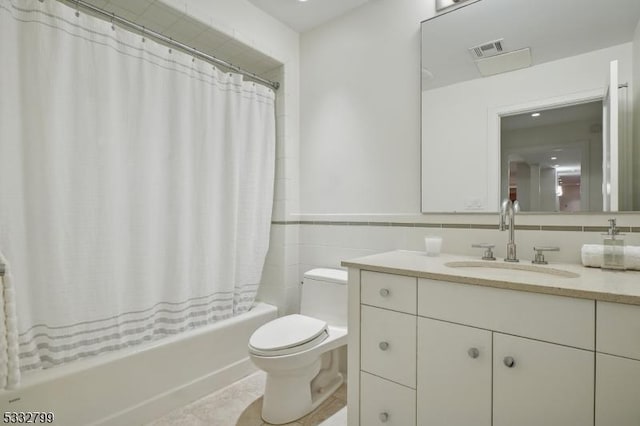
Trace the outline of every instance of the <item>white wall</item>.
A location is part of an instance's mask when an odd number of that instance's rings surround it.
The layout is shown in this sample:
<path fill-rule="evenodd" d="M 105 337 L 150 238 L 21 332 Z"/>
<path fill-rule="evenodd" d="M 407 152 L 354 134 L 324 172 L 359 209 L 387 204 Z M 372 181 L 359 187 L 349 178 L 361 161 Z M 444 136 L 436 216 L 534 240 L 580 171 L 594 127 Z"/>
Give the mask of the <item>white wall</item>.
<path fill-rule="evenodd" d="M 420 45 L 419 22 L 426 17 L 429 1 L 407 0 L 374 0 L 331 22 L 301 35 L 301 210 L 306 213 L 419 212 L 420 137 L 419 111 L 420 105 Z"/>

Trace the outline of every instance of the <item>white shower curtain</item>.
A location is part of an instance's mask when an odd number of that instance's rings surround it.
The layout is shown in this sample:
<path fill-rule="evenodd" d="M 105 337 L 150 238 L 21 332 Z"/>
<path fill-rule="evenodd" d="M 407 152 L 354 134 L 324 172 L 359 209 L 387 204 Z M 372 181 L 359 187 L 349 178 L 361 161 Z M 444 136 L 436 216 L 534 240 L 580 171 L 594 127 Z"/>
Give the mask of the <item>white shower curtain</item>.
<path fill-rule="evenodd" d="M 273 194 L 275 154 L 274 91 L 171 49 L 81 12 L 53 0 L 0 0 L 0 251 L 10 263 L 16 295 L 21 371 L 38 369 L 144 342 L 248 311 L 257 292 L 268 244 Z"/>

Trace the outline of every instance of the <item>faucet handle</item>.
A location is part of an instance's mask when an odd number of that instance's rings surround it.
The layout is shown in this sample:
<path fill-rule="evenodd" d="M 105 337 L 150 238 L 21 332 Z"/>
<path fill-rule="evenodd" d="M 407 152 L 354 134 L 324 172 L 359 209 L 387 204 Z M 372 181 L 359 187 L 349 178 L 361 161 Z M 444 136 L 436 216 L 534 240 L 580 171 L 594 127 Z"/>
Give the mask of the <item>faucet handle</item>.
<path fill-rule="evenodd" d="M 549 263 L 545 260 L 543 252 L 546 251 L 560 251 L 559 247 L 553 246 L 542 246 L 540 247 L 534 247 L 534 251 L 536 251 L 535 257 L 532 261 L 533 264 L 547 264 Z"/>
<path fill-rule="evenodd" d="M 495 258 L 492 250 L 495 246 L 494 244 L 484 243 L 479 243 L 475 244 L 472 244 L 472 248 L 484 248 L 485 250 L 482 257 L 483 260 L 496 260 L 496 258 Z"/>

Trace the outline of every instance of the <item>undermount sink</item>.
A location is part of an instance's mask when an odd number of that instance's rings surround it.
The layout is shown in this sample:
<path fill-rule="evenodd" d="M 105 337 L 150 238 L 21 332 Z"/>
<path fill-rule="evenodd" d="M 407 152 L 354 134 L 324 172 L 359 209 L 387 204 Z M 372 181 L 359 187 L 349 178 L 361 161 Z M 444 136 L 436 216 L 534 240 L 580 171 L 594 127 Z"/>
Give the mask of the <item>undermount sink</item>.
<path fill-rule="evenodd" d="M 564 270 L 530 264 L 512 263 L 496 263 L 488 261 L 453 261 L 443 264 L 446 266 L 452 268 L 478 268 L 508 270 L 514 270 L 530 272 L 549 275 L 561 278 L 578 278 L 580 275 L 576 273 Z"/>

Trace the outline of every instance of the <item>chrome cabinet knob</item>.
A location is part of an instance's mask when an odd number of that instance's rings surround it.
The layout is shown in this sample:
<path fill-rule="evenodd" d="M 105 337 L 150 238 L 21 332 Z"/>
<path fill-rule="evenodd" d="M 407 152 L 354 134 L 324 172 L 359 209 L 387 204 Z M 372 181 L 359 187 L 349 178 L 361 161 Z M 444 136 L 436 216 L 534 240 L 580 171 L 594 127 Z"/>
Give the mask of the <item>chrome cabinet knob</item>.
<path fill-rule="evenodd" d="M 389 343 L 385 341 L 383 341 L 379 343 L 379 346 L 380 350 L 385 351 L 389 348 Z"/>
<path fill-rule="evenodd" d="M 503 362 L 506 367 L 510 368 L 514 367 L 515 363 L 515 359 L 513 357 L 509 356 L 508 356 L 503 359 Z"/>
<path fill-rule="evenodd" d="M 387 422 L 389 418 L 389 414 L 387 412 L 383 412 L 378 415 L 379 419 L 382 423 L 386 423 Z"/>
<path fill-rule="evenodd" d="M 473 347 L 468 350 L 468 355 L 473 359 L 475 359 L 479 357 L 479 351 L 477 348 Z"/>
<path fill-rule="evenodd" d="M 380 296 L 384 297 L 388 297 L 390 295 L 390 291 L 388 289 L 384 288 L 382 288 L 379 292 Z"/>

